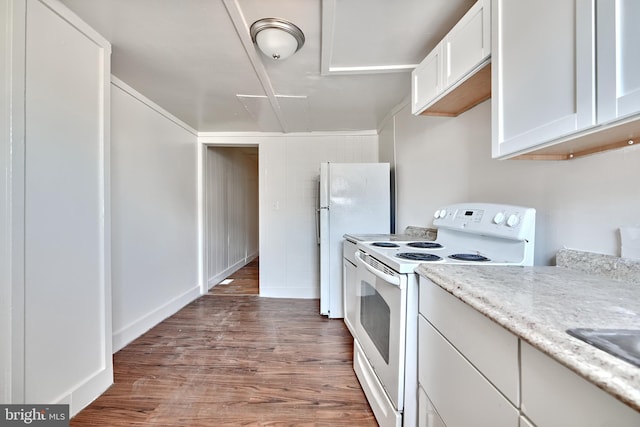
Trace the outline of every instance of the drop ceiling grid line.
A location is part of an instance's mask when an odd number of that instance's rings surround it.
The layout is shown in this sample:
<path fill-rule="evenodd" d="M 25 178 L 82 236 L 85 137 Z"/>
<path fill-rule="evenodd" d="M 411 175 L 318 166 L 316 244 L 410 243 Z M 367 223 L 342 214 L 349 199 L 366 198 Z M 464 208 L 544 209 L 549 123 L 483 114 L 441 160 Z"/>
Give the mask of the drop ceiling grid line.
<path fill-rule="evenodd" d="M 322 0 L 322 7 L 321 38 L 321 75 L 326 76 L 331 74 L 331 61 L 333 50 L 333 43 L 335 23 L 336 0 Z"/>
<path fill-rule="evenodd" d="M 255 49 L 248 30 L 248 26 L 237 0 L 223 0 L 226 9 L 241 41 L 258 79 L 266 95 L 283 132 L 287 133 L 289 128 L 266 70 L 258 54 Z"/>
<path fill-rule="evenodd" d="M 410 72 L 420 64 L 413 63 L 403 64 L 379 65 L 345 66 L 331 66 L 332 61 L 335 31 L 336 0 L 322 0 L 322 21 L 321 25 L 322 29 L 321 46 L 321 76 L 338 75 L 348 75 L 352 74 L 357 75 L 385 73 Z"/>

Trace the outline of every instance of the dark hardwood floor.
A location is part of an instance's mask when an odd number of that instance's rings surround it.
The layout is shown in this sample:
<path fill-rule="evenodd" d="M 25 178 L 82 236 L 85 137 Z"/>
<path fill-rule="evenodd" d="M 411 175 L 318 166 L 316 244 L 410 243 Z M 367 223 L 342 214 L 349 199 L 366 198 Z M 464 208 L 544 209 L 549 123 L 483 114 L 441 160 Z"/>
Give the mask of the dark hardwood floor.
<path fill-rule="evenodd" d="M 71 420 L 71 426 L 286 426 L 377 426 L 374 417 L 352 369 L 352 340 L 342 321 L 326 319 L 318 314 L 318 300 L 274 299 L 258 297 L 258 260 L 231 276 L 236 279 L 232 284 L 215 286 L 210 293 L 200 298 L 157 326 L 114 355 L 115 385 Z"/>
<path fill-rule="evenodd" d="M 236 296 L 241 295 L 259 295 L 259 259 L 257 258 L 227 278 L 234 280 L 228 284 L 218 284 L 210 290 L 210 295 L 232 295 Z"/>

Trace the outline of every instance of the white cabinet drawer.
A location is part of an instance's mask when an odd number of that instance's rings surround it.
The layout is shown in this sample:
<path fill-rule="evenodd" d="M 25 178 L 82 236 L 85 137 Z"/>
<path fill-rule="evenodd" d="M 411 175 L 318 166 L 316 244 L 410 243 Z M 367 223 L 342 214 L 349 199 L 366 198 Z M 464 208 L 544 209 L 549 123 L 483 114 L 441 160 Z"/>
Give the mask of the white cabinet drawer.
<path fill-rule="evenodd" d="M 420 281 L 419 304 L 419 311 L 455 347 L 515 405 L 519 403 L 518 394 L 519 363 L 518 359 L 518 338 L 508 331 L 482 314 L 458 299 L 429 280 L 421 277 Z"/>
<path fill-rule="evenodd" d="M 521 410 L 537 427 L 566 426 L 595 427 L 609 426 L 622 427 L 640 426 L 640 413 L 627 406 L 599 388 L 523 341 L 521 347 L 522 393 L 522 401 Z"/>
<path fill-rule="evenodd" d="M 430 400 L 444 423 L 448 427 L 484 426 L 489 427 L 517 427 L 519 422 L 519 411 L 445 339 L 423 317 L 419 315 L 419 383 L 424 389 Z"/>

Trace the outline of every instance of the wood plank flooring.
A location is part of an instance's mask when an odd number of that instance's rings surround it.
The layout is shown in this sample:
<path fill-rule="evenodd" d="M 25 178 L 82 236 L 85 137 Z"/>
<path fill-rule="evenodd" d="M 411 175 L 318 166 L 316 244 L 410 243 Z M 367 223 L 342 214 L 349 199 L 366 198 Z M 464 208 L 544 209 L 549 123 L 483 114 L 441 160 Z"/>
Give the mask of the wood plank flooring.
<path fill-rule="evenodd" d="M 210 294 L 215 295 L 259 295 L 259 259 L 257 258 L 227 278 L 234 280 L 228 284 L 218 284 L 211 289 Z"/>
<path fill-rule="evenodd" d="M 231 284 L 213 287 L 212 292 L 195 301 L 114 355 L 115 385 L 71 420 L 71 426 L 313 426 L 377 426 L 374 417 L 352 369 L 352 341 L 349 333 L 341 320 L 329 320 L 319 315 L 318 300 L 278 299 L 261 298 L 251 292 L 257 288 L 257 260 L 235 275 L 243 280 L 234 281 L 238 295 L 233 295 Z"/>

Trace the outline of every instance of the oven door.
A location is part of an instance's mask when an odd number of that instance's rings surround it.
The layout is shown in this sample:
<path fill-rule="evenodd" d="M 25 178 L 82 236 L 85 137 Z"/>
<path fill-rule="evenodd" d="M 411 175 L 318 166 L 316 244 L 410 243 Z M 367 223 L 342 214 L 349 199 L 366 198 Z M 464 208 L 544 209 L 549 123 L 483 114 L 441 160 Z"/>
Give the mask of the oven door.
<path fill-rule="evenodd" d="M 357 296 L 359 301 L 358 314 L 355 324 L 355 337 L 362 349 L 375 374 L 395 408 L 399 411 L 403 411 L 404 395 L 404 370 L 406 331 L 406 275 L 393 272 L 392 270 L 382 271 L 368 262 L 381 266 L 376 260 L 358 251 L 356 255 L 357 267 Z"/>

